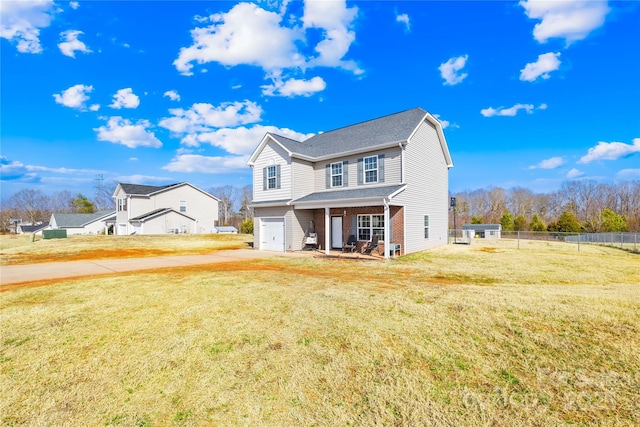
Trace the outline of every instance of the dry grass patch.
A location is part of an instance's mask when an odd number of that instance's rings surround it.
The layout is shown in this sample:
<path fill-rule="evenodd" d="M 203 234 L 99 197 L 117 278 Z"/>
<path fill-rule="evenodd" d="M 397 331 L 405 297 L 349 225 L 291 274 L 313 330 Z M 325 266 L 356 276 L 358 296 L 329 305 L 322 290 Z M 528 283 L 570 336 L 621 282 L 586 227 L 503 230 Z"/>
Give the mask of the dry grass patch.
<path fill-rule="evenodd" d="M 2 375 L 1 421 L 9 425 L 318 425 L 637 425 L 640 421 L 638 393 L 640 386 L 640 293 L 628 254 L 618 251 L 580 255 L 555 253 L 556 266 L 548 271 L 548 281 L 562 279 L 572 286 L 530 284 L 535 270 L 508 247 L 492 252 L 447 247 L 388 263 L 336 262 L 312 258 L 259 260 L 63 281 L 51 286 L 13 291 L 2 294 L 0 371 Z M 589 273 L 563 271 L 590 265 L 618 270 L 616 274 L 603 273 L 591 280 Z M 548 262 L 541 252 L 529 260 Z"/>
<path fill-rule="evenodd" d="M 130 258 L 159 256 L 204 254 L 222 250 L 244 248 L 253 240 L 252 236 L 246 235 L 212 234 L 207 235 L 175 234 L 166 235 L 106 236 L 73 235 L 65 239 L 38 240 L 32 243 L 29 236 L 12 236 L 6 235 L 0 236 L 0 248 L 1 252 L 0 265 L 11 265 L 112 258 Z"/>

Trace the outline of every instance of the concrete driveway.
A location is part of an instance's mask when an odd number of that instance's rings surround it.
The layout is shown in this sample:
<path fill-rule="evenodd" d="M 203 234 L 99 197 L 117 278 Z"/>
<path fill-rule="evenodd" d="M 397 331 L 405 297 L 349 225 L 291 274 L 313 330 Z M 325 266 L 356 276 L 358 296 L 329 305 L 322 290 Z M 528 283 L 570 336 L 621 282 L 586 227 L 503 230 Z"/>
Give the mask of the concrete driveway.
<path fill-rule="evenodd" d="M 290 257 L 306 257 L 313 254 L 307 253 L 280 253 L 247 249 L 222 251 L 205 255 L 166 256 L 143 258 L 110 259 L 46 263 L 25 265 L 5 266 L 0 267 L 0 285 L 7 285 L 16 283 L 55 279 L 143 270 L 207 264 L 214 263 L 247 260 L 281 256 Z"/>

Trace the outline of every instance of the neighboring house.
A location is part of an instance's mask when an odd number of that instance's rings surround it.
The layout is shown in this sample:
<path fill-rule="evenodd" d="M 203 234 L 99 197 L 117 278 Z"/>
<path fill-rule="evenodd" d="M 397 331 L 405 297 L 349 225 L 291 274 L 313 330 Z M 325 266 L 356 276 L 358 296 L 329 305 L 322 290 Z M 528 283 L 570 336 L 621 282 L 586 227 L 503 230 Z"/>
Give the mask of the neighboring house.
<path fill-rule="evenodd" d="M 232 226 L 217 226 L 219 227 L 215 227 L 217 233 L 222 234 L 236 234 L 238 233 L 238 229 L 236 227 Z"/>
<path fill-rule="evenodd" d="M 218 198 L 186 182 L 163 186 L 155 186 L 119 183 L 113 195 L 116 202 L 117 213 L 115 220 L 115 235 L 141 234 L 188 233 L 196 234 L 213 233 L 215 224 L 218 219 Z"/>
<path fill-rule="evenodd" d="M 341 248 L 351 234 L 357 237 L 359 249 L 376 234 L 380 238 L 385 257 L 398 250 L 403 254 L 420 251 L 447 243 L 448 213 L 448 171 L 453 165 L 440 121 L 420 107 L 409 110 L 319 134 L 301 142 L 270 133 L 266 134 L 248 161 L 253 170 L 254 246 L 262 250 L 286 251 L 302 249 L 307 231 L 315 231 L 321 248 L 328 254 L 331 248 Z"/>
<path fill-rule="evenodd" d="M 464 224 L 462 228 L 463 237 L 468 238 L 501 239 L 501 224 Z"/>
<path fill-rule="evenodd" d="M 49 229 L 63 229 L 67 230 L 67 235 L 88 234 L 107 234 L 107 220 L 114 215 L 115 211 L 110 210 L 108 211 L 101 211 L 94 213 L 53 213 L 49 222 Z"/>
<path fill-rule="evenodd" d="M 49 227 L 49 222 L 44 222 L 35 225 L 27 224 L 17 224 L 16 229 L 17 233 L 22 234 L 32 233 L 38 235 L 42 235 L 42 231 L 48 227 Z"/>

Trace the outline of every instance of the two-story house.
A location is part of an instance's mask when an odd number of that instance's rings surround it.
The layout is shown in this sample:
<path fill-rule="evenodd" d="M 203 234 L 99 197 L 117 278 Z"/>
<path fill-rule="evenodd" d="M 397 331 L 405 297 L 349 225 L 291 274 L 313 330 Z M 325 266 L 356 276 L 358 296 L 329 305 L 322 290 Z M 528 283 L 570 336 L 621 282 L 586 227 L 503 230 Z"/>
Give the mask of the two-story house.
<path fill-rule="evenodd" d="M 247 163 L 253 168 L 254 245 L 259 249 L 281 251 L 302 249 L 306 231 L 313 222 L 322 248 L 328 254 L 331 248 L 341 248 L 349 235 L 355 235 L 360 247 L 377 235 L 384 246 L 385 258 L 389 257 L 392 249 L 400 248 L 402 255 L 431 248 L 447 243 L 448 215 L 448 171 L 453 165 L 440 121 L 420 107 L 319 134 L 304 141 L 297 141 L 267 132 Z"/>
<path fill-rule="evenodd" d="M 162 186 L 155 186 L 119 183 L 112 197 L 116 200 L 115 235 L 139 234 L 191 233 L 195 234 L 213 233 L 218 217 L 218 198 L 186 182 Z"/>

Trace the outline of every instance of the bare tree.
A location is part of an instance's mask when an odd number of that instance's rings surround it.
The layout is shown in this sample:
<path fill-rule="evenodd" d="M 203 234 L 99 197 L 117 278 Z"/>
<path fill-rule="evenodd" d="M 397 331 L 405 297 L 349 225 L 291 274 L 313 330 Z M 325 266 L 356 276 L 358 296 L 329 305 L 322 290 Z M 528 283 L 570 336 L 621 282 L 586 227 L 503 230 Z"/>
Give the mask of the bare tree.
<path fill-rule="evenodd" d="M 33 189 L 22 189 L 14 194 L 9 200 L 9 207 L 14 208 L 22 221 L 33 224 L 49 220 L 51 213 L 49 206 L 49 199 L 41 190 Z"/>
<path fill-rule="evenodd" d="M 64 191 L 57 192 L 52 195 L 50 199 L 50 203 L 49 207 L 52 212 L 57 213 L 65 213 L 72 212 L 72 205 L 74 196 L 71 192 L 67 190 L 62 190 Z"/>
<path fill-rule="evenodd" d="M 235 212 L 235 208 L 237 205 L 240 190 L 236 187 L 229 185 L 221 186 L 210 189 L 210 193 L 217 197 L 220 200 L 219 205 L 219 213 L 220 223 L 224 225 L 228 224 L 231 217 Z"/>
<path fill-rule="evenodd" d="M 115 191 L 117 187 L 118 183 L 117 181 L 110 181 L 101 184 L 99 188 L 96 189 L 93 200 L 94 205 L 98 211 L 109 210 L 115 210 L 115 202 L 112 196 Z"/>

